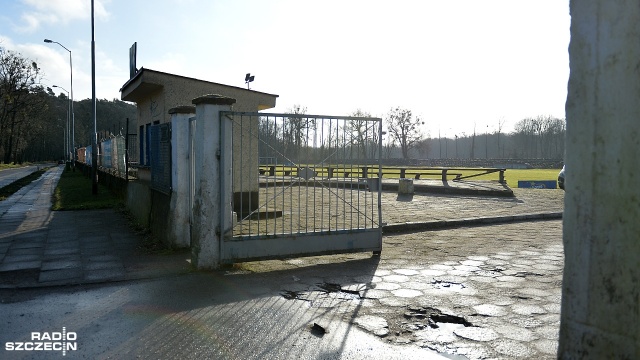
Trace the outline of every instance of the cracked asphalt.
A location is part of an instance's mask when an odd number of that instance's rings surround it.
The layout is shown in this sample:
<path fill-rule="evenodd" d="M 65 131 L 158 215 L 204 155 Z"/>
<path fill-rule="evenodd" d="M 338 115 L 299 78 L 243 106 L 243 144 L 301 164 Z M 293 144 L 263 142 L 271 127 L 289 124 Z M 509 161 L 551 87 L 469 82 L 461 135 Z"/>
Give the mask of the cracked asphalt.
<path fill-rule="evenodd" d="M 237 359 L 280 358 L 349 359 L 376 358 L 545 359 L 555 359 L 558 339 L 563 261 L 562 222 L 542 215 L 562 213 L 564 193 L 560 190 L 514 189 L 516 198 L 417 194 L 408 200 L 386 192 L 383 202 L 384 221 L 390 224 L 451 221 L 456 227 L 384 235 L 382 255 L 374 258 L 370 253 L 348 254 L 244 263 L 219 272 L 189 272 L 186 254 L 142 256 L 133 252 L 140 239 L 118 221 L 119 214 L 111 211 L 51 212 L 47 207 L 55 177 L 51 171 L 31 187 L 0 204 L 0 300 L 4 315 L 0 323 L 0 342 L 24 340 L 33 331 L 53 331 L 64 326 L 78 333 L 80 350 L 66 354 L 71 357 L 112 358 L 167 358 L 184 357 Z M 465 227 L 461 219 L 483 218 L 531 220 L 505 223 L 493 222 Z M 4 352 L 2 358 L 47 358 L 46 353 Z M 59 231 L 59 227 L 75 224 L 78 231 Z M 53 244 L 64 244 L 67 250 L 56 252 Z M 31 262 L 21 269 L 20 262 Z"/>

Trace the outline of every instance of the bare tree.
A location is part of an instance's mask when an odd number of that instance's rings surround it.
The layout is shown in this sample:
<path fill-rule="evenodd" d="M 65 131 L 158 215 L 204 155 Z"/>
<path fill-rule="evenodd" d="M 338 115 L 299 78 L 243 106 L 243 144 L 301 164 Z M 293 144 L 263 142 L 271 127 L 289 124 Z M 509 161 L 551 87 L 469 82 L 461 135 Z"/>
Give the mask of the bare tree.
<path fill-rule="evenodd" d="M 403 158 L 408 160 L 409 156 L 409 152 L 422 138 L 422 134 L 420 131 L 419 126 L 424 122 L 418 117 L 413 117 L 411 110 L 403 109 L 396 107 L 389 112 L 386 119 L 388 131 L 393 141 L 399 145 L 401 149 Z"/>
<path fill-rule="evenodd" d="M 282 128 L 283 132 L 284 154 L 291 159 L 295 159 L 296 163 L 303 144 L 307 145 L 309 141 L 308 130 L 315 129 L 315 121 L 302 117 L 296 116 L 288 117 Z M 306 114 L 307 108 L 297 104 L 287 111 L 288 114 L 297 115 L 301 115 Z M 307 133 L 305 135 L 305 129 Z"/>
<path fill-rule="evenodd" d="M 378 151 L 379 129 L 377 122 L 365 119 L 364 118 L 371 118 L 371 114 L 358 109 L 350 114 L 351 117 L 363 118 L 362 119 L 352 119 L 345 125 L 345 129 L 350 135 L 352 146 L 355 146 L 358 156 L 364 159 L 369 158 L 375 158 Z"/>
<path fill-rule="evenodd" d="M 26 128 L 22 123 L 30 121 L 35 111 L 41 111 L 41 100 L 33 94 L 43 89 L 39 84 L 41 76 L 40 69 L 35 62 L 23 57 L 18 53 L 0 48 L 0 140 L 0 153 L 3 153 L 3 161 L 7 163 L 16 160 L 16 151 Z"/>
<path fill-rule="evenodd" d="M 527 158 L 538 158 L 536 157 L 548 158 L 552 157 L 557 158 L 562 158 L 564 151 L 564 143 L 565 123 L 564 119 L 559 119 L 548 116 L 538 116 L 534 118 L 526 118 L 519 121 L 515 124 L 512 136 L 516 145 L 514 149 L 514 154 Z"/>

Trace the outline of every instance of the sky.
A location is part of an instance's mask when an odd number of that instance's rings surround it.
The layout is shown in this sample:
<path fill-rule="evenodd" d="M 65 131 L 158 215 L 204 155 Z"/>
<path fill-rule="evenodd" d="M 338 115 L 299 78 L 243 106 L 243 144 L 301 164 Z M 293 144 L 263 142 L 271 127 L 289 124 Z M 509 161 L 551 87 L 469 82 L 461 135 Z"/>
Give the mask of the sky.
<path fill-rule="evenodd" d="M 129 78 L 129 47 L 137 41 L 137 66 L 244 88 L 244 79 L 247 72 L 255 76 L 250 89 L 278 95 L 277 106 L 267 112 L 283 113 L 297 105 L 305 106 L 309 114 L 348 115 L 359 109 L 376 117 L 384 117 L 395 107 L 409 109 L 424 122 L 422 130 L 426 136 L 437 137 L 497 131 L 501 122 L 503 132 L 512 130 L 516 122 L 527 117 L 548 116 L 563 118 L 569 72 L 569 0 L 321 0 L 95 0 L 96 98 L 103 99 L 121 98 L 119 90 Z M 91 0 L 0 0 L 0 47 L 16 51 L 37 62 L 44 75 L 41 83 L 45 86 L 57 85 L 70 91 L 69 52 L 57 44 L 45 44 L 43 39 L 51 39 L 71 50 L 73 69 L 73 94 L 76 101 L 91 97 Z"/>

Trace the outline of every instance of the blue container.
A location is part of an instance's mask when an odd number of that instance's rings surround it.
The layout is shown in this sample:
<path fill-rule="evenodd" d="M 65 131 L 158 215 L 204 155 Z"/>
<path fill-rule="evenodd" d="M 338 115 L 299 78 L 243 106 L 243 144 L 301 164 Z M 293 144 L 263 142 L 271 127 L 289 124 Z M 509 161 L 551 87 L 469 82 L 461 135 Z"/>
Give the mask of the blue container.
<path fill-rule="evenodd" d="M 556 189 L 557 187 L 557 181 L 555 180 L 521 180 L 519 181 L 518 182 L 518 188 L 525 188 L 546 189 Z"/>

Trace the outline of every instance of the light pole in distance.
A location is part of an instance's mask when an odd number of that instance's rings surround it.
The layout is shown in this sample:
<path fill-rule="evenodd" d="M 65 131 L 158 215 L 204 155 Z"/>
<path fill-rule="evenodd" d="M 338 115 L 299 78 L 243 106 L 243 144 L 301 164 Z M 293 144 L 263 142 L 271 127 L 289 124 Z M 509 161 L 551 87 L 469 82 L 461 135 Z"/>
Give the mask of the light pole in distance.
<path fill-rule="evenodd" d="M 72 166 L 75 171 L 75 119 L 73 105 L 74 98 L 73 97 L 73 79 L 72 58 L 72 54 L 70 50 L 60 43 L 49 39 L 44 39 L 44 43 L 53 43 L 57 44 L 69 52 L 70 70 L 70 92 L 71 108 L 70 106 L 71 120 L 72 124 L 71 125 L 72 131 L 71 129 L 72 134 L 71 138 L 73 153 L 74 151 L 73 157 Z"/>

